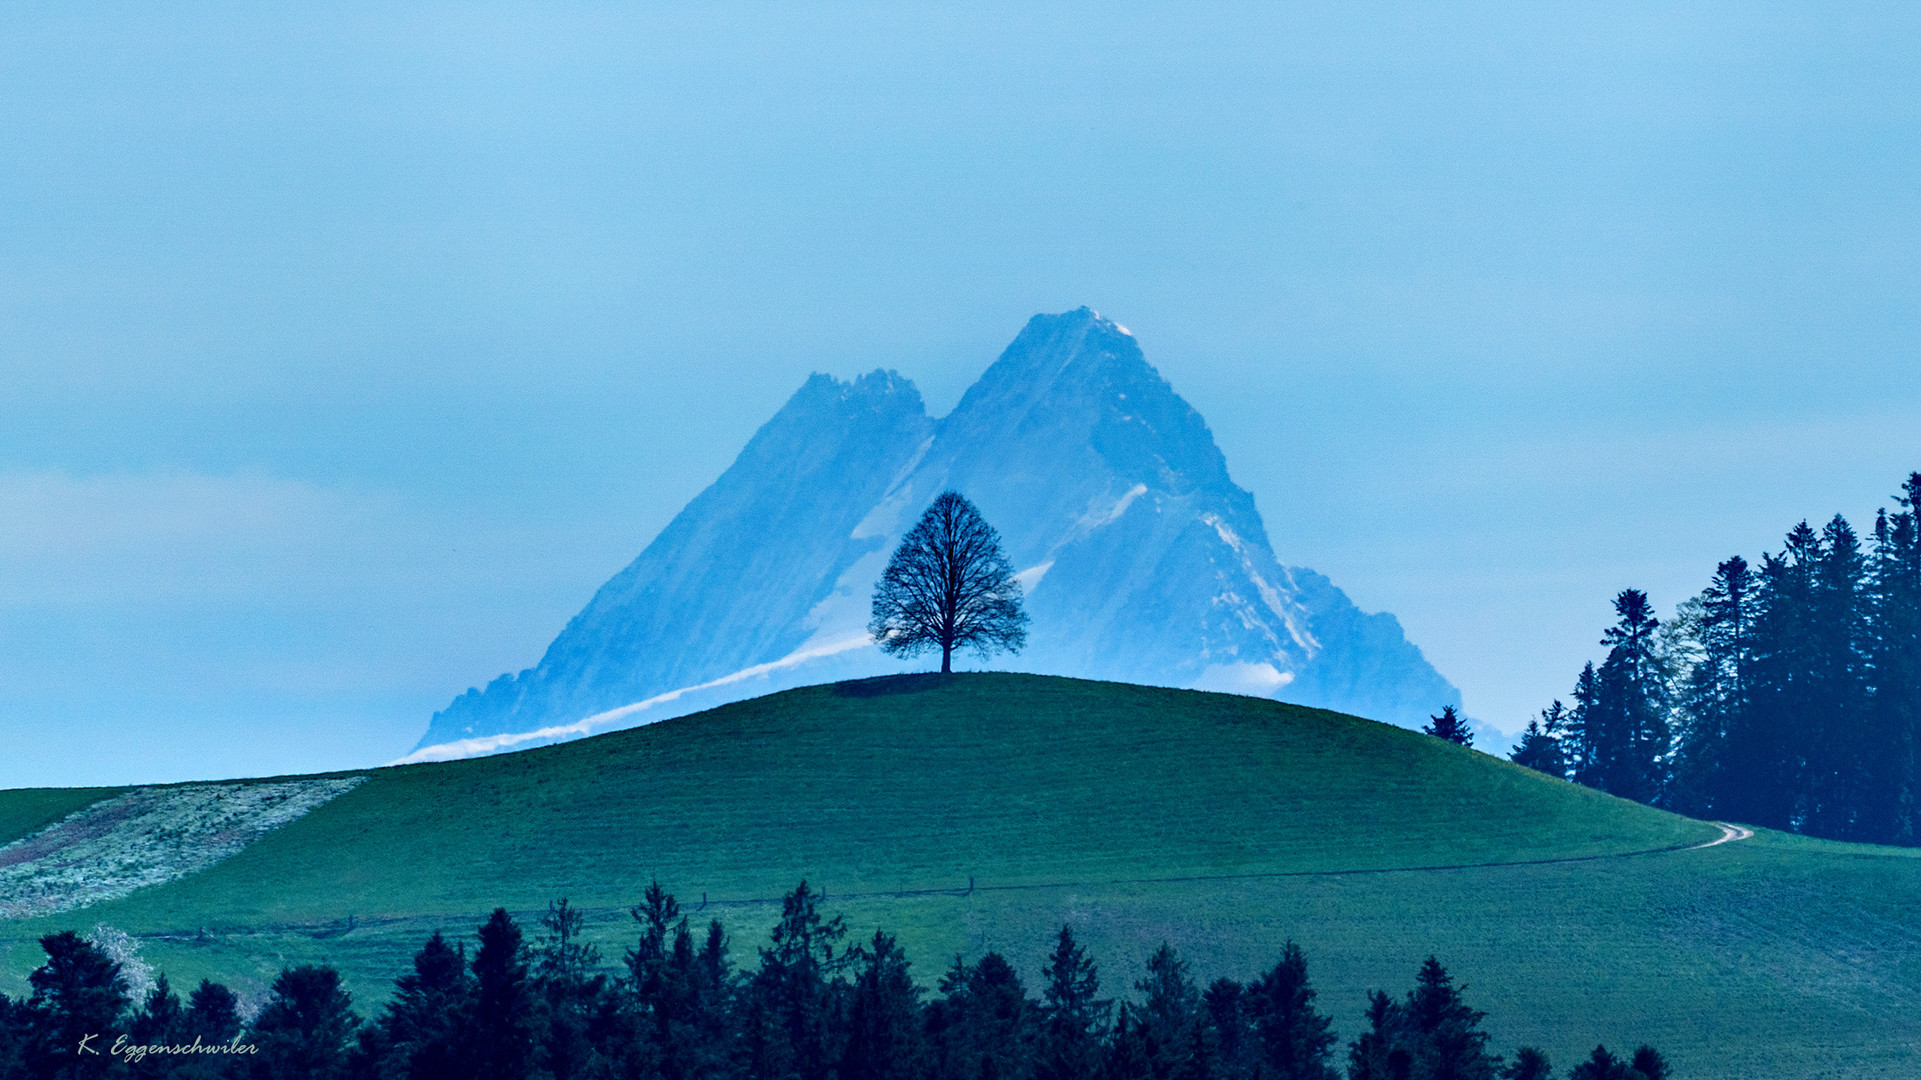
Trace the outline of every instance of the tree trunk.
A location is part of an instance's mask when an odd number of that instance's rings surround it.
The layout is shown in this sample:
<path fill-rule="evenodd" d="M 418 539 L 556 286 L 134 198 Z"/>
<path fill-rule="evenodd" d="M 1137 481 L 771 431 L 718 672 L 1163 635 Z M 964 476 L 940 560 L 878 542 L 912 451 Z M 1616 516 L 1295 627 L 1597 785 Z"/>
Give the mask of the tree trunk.
<path fill-rule="evenodd" d="M 942 674 L 951 673 L 951 646 L 943 646 Z"/>

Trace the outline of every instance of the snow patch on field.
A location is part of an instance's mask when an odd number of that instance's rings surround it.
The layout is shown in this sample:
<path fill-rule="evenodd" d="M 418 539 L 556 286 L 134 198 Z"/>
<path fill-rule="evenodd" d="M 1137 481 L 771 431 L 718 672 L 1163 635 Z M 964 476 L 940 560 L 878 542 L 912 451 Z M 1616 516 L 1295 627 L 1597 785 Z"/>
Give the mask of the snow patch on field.
<path fill-rule="evenodd" d="M 0 847 L 0 918 L 22 918 L 58 913 L 125 896 L 139 889 L 175 880 L 224 860 L 266 833 L 288 823 L 362 783 L 364 776 L 279 782 L 204 784 L 138 788 L 94 803 L 29 836 Z"/>

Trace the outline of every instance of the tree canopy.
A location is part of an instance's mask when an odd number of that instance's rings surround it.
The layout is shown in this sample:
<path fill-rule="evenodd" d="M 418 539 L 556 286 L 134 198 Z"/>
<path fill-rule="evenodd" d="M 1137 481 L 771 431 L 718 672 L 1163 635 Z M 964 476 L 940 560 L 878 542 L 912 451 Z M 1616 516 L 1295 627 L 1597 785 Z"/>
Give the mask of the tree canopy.
<path fill-rule="evenodd" d="M 942 672 L 950 672 L 953 652 L 970 647 L 984 657 L 997 649 L 1017 653 L 1024 645 L 1027 618 L 1021 607 L 1022 591 L 1001 548 L 999 536 L 967 498 L 948 490 L 937 497 L 893 554 L 877 586 L 872 603 L 871 633 L 884 651 L 907 657 L 937 648 L 942 654 Z"/>
<path fill-rule="evenodd" d="M 1764 553 L 1754 565 L 1739 555 L 1720 561 L 1706 588 L 1663 624 L 1639 589 L 1622 590 L 1615 602 L 1617 621 L 1603 636 L 1607 659 L 1580 672 L 1571 709 L 1551 705 L 1514 750 L 1513 760 L 1619 795 L 1691 813 L 1842 840 L 1915 845 L 1921 836 L 1921 624 L 1921 473 L 1910 474 L 1892 508 L 1880 511 L 1866 540 L 1839 514 L 1818 530 L 1805 521 L 1788 530 L 1779 553 Z"/>

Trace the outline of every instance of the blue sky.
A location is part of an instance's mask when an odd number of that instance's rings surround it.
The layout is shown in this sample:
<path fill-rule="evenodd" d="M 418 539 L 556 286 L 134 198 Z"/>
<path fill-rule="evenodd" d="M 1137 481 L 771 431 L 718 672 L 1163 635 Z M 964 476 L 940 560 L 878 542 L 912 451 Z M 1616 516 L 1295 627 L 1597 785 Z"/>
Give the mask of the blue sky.
<path fill-rule="evenodd" d="M 1090 304 L 1131 327 L 1160 371 L 1205 415 L 1284 560 L 1325 571 L 1368 610 L 1392 610 L 1483 721 L 1511 730 L 1573 682 L 1623 586 L 1647 588 L 1664 611 L 1702 585 L 1717 558 L 1774 547 L 1789 524 L 1843 511 L 1863 525 L 1921 459 L 1921 11 L 1910 5 L 1364 5 L 780 5 L 8 5 L 0 18 L 0 785 L 69 784 L 267 773 L 380 763 L 410 748 L 432 712 L 465 687 L 531 663 L 569 615 L 710 480 L 810 371 L 901 370 L 944 412 L 1031 314 Z"/>

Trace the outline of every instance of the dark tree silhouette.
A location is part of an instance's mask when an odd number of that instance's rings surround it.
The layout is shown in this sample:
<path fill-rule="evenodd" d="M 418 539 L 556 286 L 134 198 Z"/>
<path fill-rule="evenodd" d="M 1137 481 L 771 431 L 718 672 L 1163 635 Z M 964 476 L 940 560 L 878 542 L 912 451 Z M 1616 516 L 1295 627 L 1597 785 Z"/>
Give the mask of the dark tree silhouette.
<path fill-rule="evenodd" d="M 1511 749 L 1510 758 L 1514 763 L 1557 777 L 1566 778 L 1567 766 L 1560 738 L 1560 734 L 1567 717 L 1567 709 L 1556 699 L 1541 715 L 1539 720 L 1530 720 L 1522 736 L 1521 742 Z"/>
<path fill-rule="evenodd" d="M 450 945 L 437 930 L 414 957 L 412 970 L 395 981 L 395 992 L 377 1021 L 362 1030 L 359 1056 L 370 1063 L 366 1071 L 381 1074 L 382 1068 L 414 1080 L 461 1080 L 469 1074 L 463 1031 L 470 1023 L 475 985 L 468 973 L 464 946 Z"/>
<path fill-rule="evenodd" d="M 96 946 L 69 930 L 39 938 L 48 960 L 28 977 L 33 991 L 23 1008 L 29 1027 L 22 1054 L 31 1076 L 74 1078 L 109 1075 L 115 1060 L 104 1051 L 113 1042 L 129 1004 L 127 986 L 118 964 Z M 78 1052 L 83 1045 L 92 1056 Z"/>
<path fill-rule="evenodd" d="M 1669 749 L 1670 735 L 1666 717 L 1667 681 L 1654 632 L 1660 627 L 1645 592 L 1629 588 L 1618 594 L 1614 603 L 1618 622 L 1604 633 L 1601 644 L 1611 647 L 1606 659 L 1593 676 L 1585 674 L 1576 692 L 1578 720 L 1575 725 L 1583 742 L 1575 780 L 1619 796 L 1651 803 L 1662 789 L 1662 759 Z"/>
<path fill-rule="evenodd" d="M 272 987 L 270 998 L 254 1022 L 249 1040 L 258 1047 L 257 1054 L 246 1059 L 249 1075 L 260 1080 L 326 1080 L 341 1074 L 348 1045 L 360 1023 L 336 970 L 323 964 L 283 968 Z"/>
<path fill-rule="evenodd" d="M 771 947 L 760 950 L 761 966 L 749 982 L 746 1020 L 750 1069 L 755 1075 L 805 1080 L 825 1080 L 832 1075 L 837 1055 L 835 1044 L 842 1031 L 837 1011 L 845 985 L 840 975 L 859 954 L 836 948 L 847 932 L 841 916 L 825 919 L 819 913 L 820 894 L 803 882 L 783 900 L 783 914 L 771 933 Z"/>
<path fill-rule="evenodd" d="M 950 490 L 938 496 L 892 556 L 873 595 L 870 631 L 885 652 L 908 657 L 936 648 L 942 653 L 942 672 L 950 672 L 953 651 L 971 647 L 984 657 L 998 648 L 1017 653 L 1025 644 L 1026 615 L 1021 608 L 1021 589 L 1000 546 L 999 536 L 967 499 Z"/>
<path fill-rule="evenodd" d="M 1027 995 L 1016 970 L 1000 955 L 991 951 L 970 967 L 959 958 L 938 984 L 943 997 L 929 1005 L 927 1025 L 936 1062 L 931 1074 L 944 1080 L 977 1080 L 982 1077 L 1011 1077 L 1020 1075 L 1033 1049 L 1038 1009 Z"/>
<path fill-rule="evenodd" d="M 1626 1065 L 1602 1045 L 1597 1045 L 1588 1060 L 1577 1065 L 1569 1074 L 1570 1080 L 1625 1080 Z"/>
<path fill-rule="evenodd" d="M 237 995 L 225 986 L 204 978 L 190 996 L 185 1021 L 187 1042 L 198 1036 L 205 1044 L 226 1044 L 238 1035 L 241 1029 Z"/>
<path fill-rule="evenodd" d="M 1332 1047 L 1338 1039 L 1330 1032 L 1331 1018 L 1318 1013 L 1312 1005 L 1316 995 L 1309 981 L 1303 951 L 1291 940 L 1284 944 L 1282 959 L 1269 972 L 1247 985 L 1244 1007 L 1252 1023 L 1258 1076 L 1279 1080 L 1335 1080 L 1336 1074 L 1329 1062 Z"/>
<path fill-rule="evenodd" d="M 1723 813 L 1738 801 L 1739 778 L 1748 763 L 1729 758 L 1729 739 L 1744 733 L 1738 730 L 1748 714 L 1757 579 L 1745 559 L 1737 555 L 1721 562 L 1707 590 L 1682 606 L 1681 621 L 1695 652 L 1676 693 L 1682 719 L 1670 805 L 1698 817 Z"/>
<path fill-rule="evenodd" d="M 1446 705 L 1440 715 L 1430 717 L 1432 723 L 1423 727 L 1424 733 L 1464 746 L 1472 746 L 1472 734 L 1465 720 L 1459 716 L 1456 709 L 1451 705 Z"/>
<path fill-rule="evenodd" d="M 178 996 L 172 989 L 166 976 L 163 972 L 158 976 L 141 1009 L 133 1018 L 128 1030 L 129 1040 L 138 1045 L 169 1044 L 179 1041 L 185 1024 L 185 1010 Z"/>
<path fill-rule="evenodd" d="M 912 1080 L 927 1075 L 923 1012 L 919 999 L 921 992 L 909 973 L 909 964 L 893 937 L 877 930 L 853 984 L 850 1007 L 846 1018 L 847 1036 L 839 1072 L 840 1080 Z"/>
<path fill-rule="evenodd" d="M 1053 950 L 1042 969 L 1045 984 L 1042 997 L 1040 1039 L 1034 1075 L 1042 1080 L 1086 1080 L 1096 1074 L 1105 1019 L 1113 1002 L 1097 998 L 1099 983 L 1097 965 L 1076 942 L 1069 926 L 1063 925 Z"/>
<path fill-rule="evenodd" d="M 1234 1075 L 1241 1071 L 1252 1044 L 1252 1036 L 1246 1009 L 1245 988 L 1233 980 L 1223 977 L 1213 981 L 1203 995 L 1203 1005 L 1207 1014 L 1207 1025 L 1214 1035 L 1218 1064 L 1224 1075 Z"/>
<path fill-rule="evenodd" d="M 621 977 L 610 978 L 580 935 L 584 917 L 563 901 L 549 905 L 542 936 L 529 948 L 513 918 L 498 908 L 480 931 L 476 953 L 433 933 L 375 1021 L 362 1025 L 335 969 L 321 965 L 286 968 L 245 1036 L 230 991 L 204 980 L 185 1005 L 164 978 L 130 1014 L 124 980 L 112 958 L 72 933 L 47 936 L 48 962 L 29 977 L 34 996 L 23 1003 L 0 995 L 0 1079 L 151 1077 L 175 1080 L 615 1080 L 1336 1080 L 1330 1017 L 1319 1014 L 1303 951 L 1290 941 L 1276 966 L 1245 986 L 1223 977 L 1200 993 L 1186 963 L 1165 943 L 1149 958 L 1133 1002 L 1103 1000 L 1095 961 L 1064 926 L 1044 964 L 1041 999 L 1030 999 L 1012 965 L 991 951 L 971 966 L 958 957 L 925 1004 L 896 939 L 878 930 L 867 945 L 842 949 L 845 921 L 821 916 L 821 895 L 804 884 L 788 895 L 757 972 L 745 980 L 730 965 L 722 925 L 712 922 L 701 946 L 675 899 L 656 883 L 633 911 L 642 933 Z M 1490 1053 L 1481 1020 L 1444 968 L 1430 956 L 1405 998 L 1369 994 L 1365 1029 L 1348 1047 L 1346 1080 L 1551 1080 L 1546 1057 L 1525 1047 L 1506 1065 Z M 1643 1045 L 1625 1058 L 1597 1048 L 1569 1080 L 1668 1080 L 1669 1067 L 1654 1049 Z M 207 1053 L 160 1053 L 132 1063 L 84 1049 L 126 1030 L 146 1046 L 200 1043 Z"/>
<path fill-rule="evenodd" d="M 1564 776 L 1613 793 L 1690 813 L 1843 840 L 1913 845 L 1921 840 L 1921 567 L 1921 472 L 1906 480 L 1893 508 L 1880 510 L 1866 541 L 1839 515 L 1818 531 L 1804 520 L 1787 533 L 1782 549 L 1751 564 L 1739 555 L 1720 562 L 1706 590 L 1681 604 L 1664 626 L 1639 590 L 1625 590 L 1616 599 L 1617 624 L 1603 636 L 1607 659 L 1582 670 L 1570 711 L 1555 710 L 1515 748 L 1515 761 L 1555 770 L 1549 738 L 1558 743 Z"/>
<path fill-rule="evenodd" d="M 1635 1052 L 1629 1064 L 1630 1077 L 1637 1073 L 1648 1080 L 1667 1080 L 1669 1070 L 1665 1060 L 1652 1046 L 1642 1045 Z"/>
<path fill-rule="evenodd" d="M 26 1075 L 26 1067 L 22 1055 L 22 1040 L 26 1033 L 30 1019 L 26 1012 L 24 1002 L 16 1003 L 0 992 L 0 1076 Z"/>
<path fill-rule="evenodd" d="M 1408 1077 L 1412 1067 L 1412 1055 L 1402 1043 L 1406 1020 L 1403 1009 L 1385 992 L 1377 990 L 1369 994 L 1369 1006 L 1365 1014 L 1369 1027 L 1349 1045 L 1348 1080 L 1394 1080 L 1398 1077 Z"/>
<path fill-rule="evenodd" d="M 536 1058 L 541 1070 L 553 1080 L 570 1080 L 606 1069 L 589 1036 L 589 1029 L 606 1010 L 608 978 L 595 970 L 600 966 L 599 949 L 580 940 L 585 917 L 565 899 L 549 903 L 548 913 L 540 918 L 546 932 L 531 949 L 531 970 L 542 1016 Z"/>
<path fill-rule="evenodd" d="M 1533 1047 L 1525 1046 L 1517 1050 L 1514 1060 L 1505 1068 L 1502 1074 L 1503 1080 L 1551 1080 L 1551 1063 L 1543 1052 Z"/>
<path fill-rule="evenodd" d="M 1420 1075 L 1457 1080 L 1494 1080 L 1497 1061 L 1485 1050 L 1489 1038 L 1479 1027 L 1486 1014 L 1467 1006 L 1448 973 L 1435 957 L 1429 956 L 1418 973 L 1416 988 L 1410 992 L 1403 1007 L 1413 1051 L 1413 1060 Z"/>
<path fill-rule="evenodd" d="M 1136 1016 L 1145 1039 L 1149 1061 L 1155 1076 L 1183 1075 L 1197 1070 L 1196 1056 L 1204 1050 L 1204 1011 L 1200 992 L 1191 979 L 1188 966 L 1168 943 L 1164 942 L 1147 961 L 1145 978 L 1134 985 L 1143 1000 Z"/>
<path fill-rule="evenodd" d="M 480 1080 L 522 1080 L 534 1072 L 535 1028 L 535 999 L 520 928 L 503 908 L 497 908 L 478 931 L 479 944 L 471 964 L 475 985 L 467 1047 L 476 1066 L 472 1075 Z"/>

